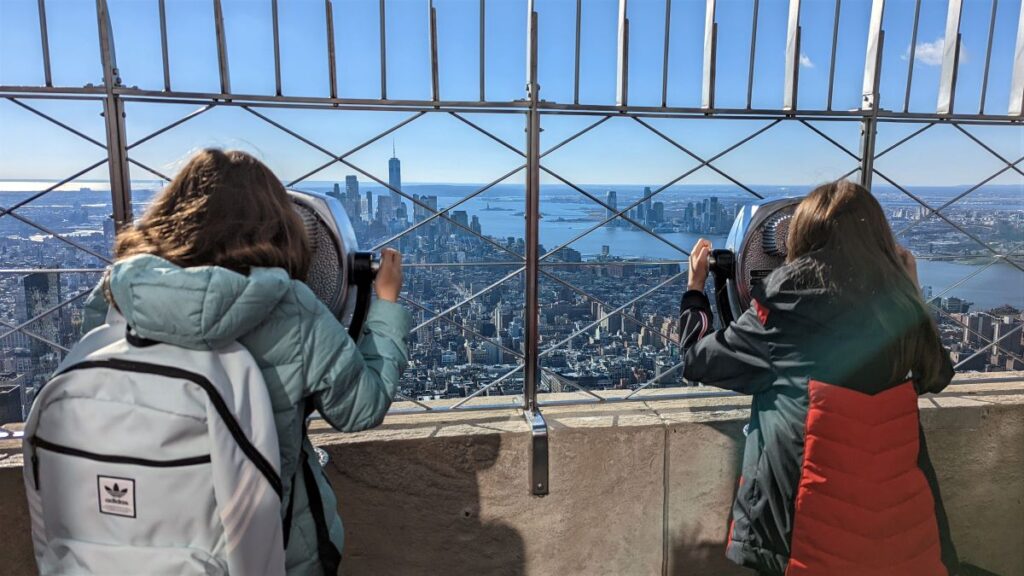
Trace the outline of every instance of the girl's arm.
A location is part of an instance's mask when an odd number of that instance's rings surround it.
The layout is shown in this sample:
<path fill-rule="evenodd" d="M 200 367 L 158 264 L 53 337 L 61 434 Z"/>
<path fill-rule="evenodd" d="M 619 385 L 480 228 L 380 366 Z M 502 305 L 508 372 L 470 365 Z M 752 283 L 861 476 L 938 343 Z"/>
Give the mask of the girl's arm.
<path fill-rule="evenodd" d="M 396 391 L 400 376 L 406 365 L 408 357 L 405 341 L 409 329 L 410 315 L 401 305 L 378 299 L 371 305 L 358 346 L 349 336 L 346 328 L 309 292 L 303 304 L 316 306 L 316 315 L 302 342 L 305 360 L 304 377 L 316 407 L 327 422 L 340 431 L 348 432 L 364 430 L 379 425 L 390 406 Z"/>
<path fill-rule="evenodd" d="M 922 341 L 926 342 L 928 346 L 933 346 L 934 350 L 926 354 L 920 354 L 919 358 L 939 358 L 938 362 L 921 362 L 913 368 L 912 375 L 915 382 L 915 387 L 919 394 L 941 392 L 951 381 L 955 373 L 949 351 L 943 346 L 936 333 L 930 319 L 926 319 L 922 324 Z"/>
<path fill-rule="evenodd" d="M 682 298 L 680 308 L 680 341 L 684 354 L 684 378 L 746 394 L 754 394 L 770 386 L 775 377 L 766 343 L 767 335 L 766 331 L 767 313 L 755 305 L 730 326 L 718 331 L 713 330 L 713 315 L 708 298 L 703 291 L 708 276 L 709 260 L 712 244 L 703 238 L 697 241 L 689 257 L 688 288 Z"/>
<path fill-rule="evenodd" d="M 104 276 L 98 284 L 86 298 L 83 314 L 82 333 L 83 335 L 105 323 L 109 305 L 105 297 L 103 287 L 106 277 Z"/>
<path fill-rule="evenodd" d="M 775 372 L 772 366 L 766 340 L 769 336 L 755 305 L 728 327 L 717 331 L 712 328 L 714 319 L 707 296 L 699 290 L 688 290 L 682 297 L 680 316 L 680 331 L 681 343 L 684 353 L 684 378 L 704 384 L 731 390 L 745 394 L 754 394 L 768 388 L 775 379 Z"/>
<path fill-rule="evenodd" d="M 316 312 L 316 320 L 304 345 L 305 357 L 309 358 L 305 382 L 313 388 L 313 398 L 317 409 L 330 424 L 341 431 L 356 431 L 374 427 L 382 421 L 393 399 L 401 374 L 409 360 L 404 338 L 408 335 L 411 318 L 407 310 L 397 303 L 402 283 L 401 255 L 396 250 L 384 249 L 381 255 L 381 262 L 374 286 L 378 298 L 371 306 L 357 347 L 346 330 L 312 294 L 308 288 L 300 291 L 300 303 L 303 295 L 314 299 L 310 304 Z"/>

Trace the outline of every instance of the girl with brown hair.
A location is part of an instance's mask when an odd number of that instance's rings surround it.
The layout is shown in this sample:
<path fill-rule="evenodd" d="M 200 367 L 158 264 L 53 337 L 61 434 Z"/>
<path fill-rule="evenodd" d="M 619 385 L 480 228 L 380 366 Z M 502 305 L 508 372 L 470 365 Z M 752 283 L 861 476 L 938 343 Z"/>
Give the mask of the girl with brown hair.
<path fill-rule="evenodd" d="M 753 290 L 754 303 L 738 320 L 722 330 L 709 331 L 711 308 L 704 292 L 711 244 L 702 238 L 690 254 L 689 288 L 681 301 L 681 333 L 686 379 L 753 395 L 741 475 L 728 533 L 727 556 L 735 562 L 772 575 L 931 575 L 956 573 L 957 558 L 919 419 L 917 396 L 941 391 L 952 380 L 953 368 L 917 286 L 916 262 L 910 253 L 897 245 L 880 205 L 867 189 L 846 180 L 818 186 L 799 205 L 789 226 L 787 262 Z"/>
<path fill-rule="evenodd" d="M 86 330 L 102 324 L 109 304 L 117 307 L 134 333 L 142 338 L 192 349 L 217 349 L 237 340 L 254 356 L 268 388 L 279 440 L 285 533 L 289 535 L 286 558 L 288 575 L 336 574 L 344 535 L 335 497 L 304 429 L 304 407 L 310 402 L 329 424 L 341 431 L 358 431 L 379 425 L 390 405 L 407 358 L 408 312 L 396 302 L 402 285 L 401 256 L 394 250 L 385 250 L 375 284 L 377 298 L 371 307 L 358 345 L 349 336 L 347 331 L 304 283 L 310 261 L 310 250 L 304 227 L 279 180 L 258 160 L 245 152 L 208 149 L 194 155 L 136 223 L 117 235 L 114 264 L 87 304 Z"/>

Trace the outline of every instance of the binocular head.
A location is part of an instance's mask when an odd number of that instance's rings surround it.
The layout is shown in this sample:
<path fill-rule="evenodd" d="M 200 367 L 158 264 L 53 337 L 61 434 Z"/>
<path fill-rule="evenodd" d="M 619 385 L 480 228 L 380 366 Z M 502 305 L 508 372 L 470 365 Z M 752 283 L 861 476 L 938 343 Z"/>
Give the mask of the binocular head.
<path fill-rule="evenodd" d="M 359 335 L 368 311 L 373 282 L 380 264 L 379 255 L 375 253 L 360 251 L 354 228 L 346 212 L 338 200 L 328 195 L 310 191 L 288 190 L 293 206 L 303 222 L 309 238 L 311 249 L 311 261 L 306 283 L 317 296 L 341 322 L 348 325 L 350 335 L 355 339 Z"/>
<path fill-rule="evenodd" d="M 716 303 L 724 327 L 750 306 L 753 288 L 763 282 L 771 272 L 785 263 L 787 254 L 787 239 L 790 221 L 801 198 L 784 198 L 761 202 L 744 207 L 737 215 L 729 234 L 725 249 L 715 249 L 710 256 L 709 269 L 714 278 Z"/>

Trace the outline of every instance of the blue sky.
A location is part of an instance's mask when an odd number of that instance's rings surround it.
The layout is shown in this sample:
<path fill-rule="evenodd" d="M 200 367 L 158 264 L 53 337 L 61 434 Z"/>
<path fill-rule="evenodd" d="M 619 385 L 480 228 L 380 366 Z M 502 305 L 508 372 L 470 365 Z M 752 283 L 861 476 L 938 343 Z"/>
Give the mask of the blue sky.
<path fill-rule="evenodd" d="M 384 180 L 393 141 L 403 161 L 404 180 L 412 182 L 488 182 L 520 165 L 521 158 L 445 114 L 429 114 L 353 156 L 352 161 Z M 608 122 L 548 158 L 547 166 L 580 183 L 663 184 L 696 163 L 630 119 Z M 326 157 L 241 110 L 218 108 L 134 150 L 133 157 L 168 174 L 194 149 L 212 145 L 256 151 L 286 181 L 322 163 Z M 749 184 L 808 184 L 838 176 L 854 166 L 852 160 L 799 124 L 783 123 L 715 164 Z M 0 105 L 0 179 L 60 178 L 103 156 L 103 151 L 58 129 L 5 100 Z M 946 185 L 974 183 L 1002 166 L 952 127 L 940 127 L 880 161 L 879 167 L 905 184 Z M 328 96 L 324 4 L 321 0 L 280 1 L 282 84 L 287 95 Z M 172 85 L 176 91 L 219 91 L 212 0 L 167 0 Z M 341 97 L 380 98 L 377 0 L 333 0 L 338 82 Z M 274 85 L 270 0 L 223 0 L 233 90 L 237 93 L 273 94 Z M 388 98 L 430 98 L 427 0 L 387 0 Z M 46 0 L 54 83 L 78 87 L 101 79 L 94 1 Z M 435 0 L 438 16 L 440 91 L 444 100 L 479 99 L 478 52 L 478 0 Z M 486 91 L 490 100 L 512 100 L 524 97 L 526 0 L 486 0 Z M 109 0 L 122 79 L 127 86 L 162 89 L 157 0 Z M 584 0 L 582 17 L 580 101 L 608 105 L 615 99 L 616 0 Z M 559 102 L 572 102 L 575 0 L 538 0 L 541 98 Z M 631 0 L 628 13 L 631 24 L 629 93 L 632 105 L 660 105 L 664 0 Z M 41 85 L 43 78 L 35 0 L 0 0 L 0 85 Z M 668 102 L 672 106 L 699 106 L 704 0 L 673 0 Z M 406 113 L 268 110 L 265 114 L 339 153 L 410 116 Z M 719 0 L 718 106 L 745 107 L 752 0 Z M 834 6 L 833 0 L 803 0 L 801 18 L 803 37 L 799 92 L 801 108 L 825 108 Z M 776 108 L 782 104 L 787 0 L 760 0 L 753 107 Z M 842 110 L 859 106 L 870 1 L 845 0 L 840 18 L 833 107 Z M 945 0 L 923 0 L 910 105 L 912 111 L 934 112 L 947 7 Z M 881 99 L 882 108 L 903 109 L 914 0 L 889 0 L 886 10 Z M 955 104 L 958 112 L 978 112 L 991 0 L 965 0 L 962 23 L 963 53 Z M 1001 0 L 998 7 L 985 111 L 1006 113 L 1020 0 Z M 765 121 L 656 120 L 651 123 L 705 157 L 765 125 Z M 98 102 L 27 101 L 101 141 L 104 135 Z M 129 104 L 130 142 L 195 108 L 183 105 Z M 1000 153 L 1014 160 L 1024 153 L 1024 128 L 971 129 Z M 477 114 L 471 119 L 517 146 L 523 143 L 521 115 Z M 585 117 L 547 116 L 543 141 L 550 145 L 594 120 Z M 821 121 L 815 125 L 855 151 L 858 146 L 858 125 Z M 915 127 L 886 124 L 879 133 L 879 146 L 896 141 Z M 704 168 L 684 183 L 721 183 L 721 177 Z M 341 179 L 352 170 L 337 165 L 313 178 L 320 180 Z M 1022 180 L 1004 176 L 994 183 L 1020 184 Z M 106 178 L 102 167 L 83 178 Z M 152 177 L 133 168 L 133 178 Z M 522 171 L 507 181 L 522 182 Z"/>

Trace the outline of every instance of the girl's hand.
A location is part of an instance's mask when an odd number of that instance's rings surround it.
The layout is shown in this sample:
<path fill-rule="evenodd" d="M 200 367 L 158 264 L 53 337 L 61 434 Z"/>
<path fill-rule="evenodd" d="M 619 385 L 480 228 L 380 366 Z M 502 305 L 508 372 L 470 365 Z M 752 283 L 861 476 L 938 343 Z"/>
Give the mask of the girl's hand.
<path fill-rule="evenodd" d="M 697 241 L 692 250 L 689 257 L 688 290 L 695 290 L 703 292 L 709 271 L 709 256 L 712 249 L 712 245 L 710 241 L 702 238 Z"/>
<path fill-rule="evenodd" d="M 401 263 L 401 253 L 394 249 L 386 248 L 381 251 L 381 259 L 375 282 L 375 288 L 377 296 L 380 299 L 392 302 L 397 302 L 403 281 L 403 273 Z"/>
<path fill-rule="evenodd" d="M 897 244 L 896 247 L 897 256 L 915 286 L 919 288 L 919 284 L 916 260 L 912 253 L 905 248 Z"/>

